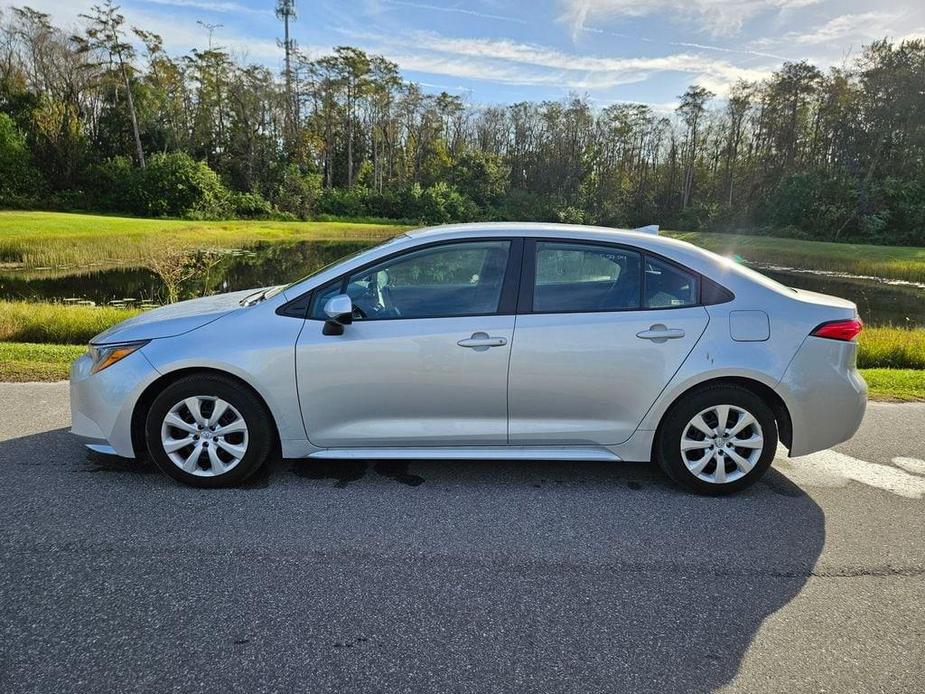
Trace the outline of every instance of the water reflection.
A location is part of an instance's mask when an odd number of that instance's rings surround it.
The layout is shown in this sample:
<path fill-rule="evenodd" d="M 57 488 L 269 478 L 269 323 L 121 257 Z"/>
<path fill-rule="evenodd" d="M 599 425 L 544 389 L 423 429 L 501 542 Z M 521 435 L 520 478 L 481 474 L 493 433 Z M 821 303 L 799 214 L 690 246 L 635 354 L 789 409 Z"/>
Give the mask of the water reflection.
<path fill-rule="evenodd" d="M 354 241 L 295 242 L 291 243 L 260 243 L 248 248 L 248 253 L 227 253 L 207 272 L 184 283 L 179 292 L 181 300 L 218 292 L 231 291 L 292 282 L 340 258 L 375 245 L 376 241 Z M 163 281 L 149 268 L 120 268 L 122 269 L 57 271 L 47 273 L 16 271 L 0 273 L 0 299 L 61 300 L 72 298 L 86 299 L 99 304 L 106 304 L 130 298 L 136 301 L 163 301 L 166 295 Z"/>
<path fill-rule="evenodd" d="M 180 299 L 225 291 L 231 291 L 292 282 L 342 257 L 375 245 L 376 241 L 365 240 L 261 243 L 248 247 L 247 252 L 228 253 L 205 275 L 193 278 L 180 288 Z M 163 302 L 166 296 L 162 280 L 148 268 L 128 268 L 103 270 L 87 269 L 40 271 L 11 271 L 0 273 L 0 299 L 50 300 L 85 299 L 102 305 L 130 298 L 137 303 L 145 301 Z M 765 274 L 789 286 L 840 296 L 855 301 L 865 322 L 872 325 L 892 324 L 910 326 L 925 326 L 925 288 L 891 285 L 873 279 L 851 278 L 767 269 L 759 269 Z"/>
<path fill-rule="evenodd" d="M 913 286 L 893 285 L 872 279 L 847 278 L 828 275 L 818 275 L 805 272 L 790 272 L 758 268 L 760 272 L 788 286 L 843 297 L 856 303 L 862 319 L 869 325 L 885 325 L 889 324 L 908 327 L 925 327 L 925 289 Z"/>

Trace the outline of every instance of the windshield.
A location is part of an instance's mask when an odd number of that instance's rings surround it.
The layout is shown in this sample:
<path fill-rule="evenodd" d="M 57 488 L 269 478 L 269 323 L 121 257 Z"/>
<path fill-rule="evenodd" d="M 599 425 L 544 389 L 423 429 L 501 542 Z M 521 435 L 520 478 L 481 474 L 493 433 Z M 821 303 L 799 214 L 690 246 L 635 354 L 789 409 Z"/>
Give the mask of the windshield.
<path fill-rule="evenodd" d="M 337 259 L 336 260 L 321 267 L 309 274 L 289 284 L 278 287 L 274 294 L 301 283 L 324 272 L 330 268 L 350 260 L 361 255 L 391 244 L 407 236 L 404 232 L 382 242 L 372 247 L 361 249 L 355 252 Z"/>

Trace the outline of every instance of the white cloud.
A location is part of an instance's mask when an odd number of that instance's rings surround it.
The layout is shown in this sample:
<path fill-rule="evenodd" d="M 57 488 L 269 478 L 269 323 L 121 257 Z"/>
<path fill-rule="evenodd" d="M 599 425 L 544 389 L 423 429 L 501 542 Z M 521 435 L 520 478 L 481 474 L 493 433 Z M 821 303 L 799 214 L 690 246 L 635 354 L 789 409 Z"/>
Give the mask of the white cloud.
<path fill-rule="evenodd" d="M 777 50 L 787 50 L 821 67 L 839 63 L 852 53 L 876 40 L 887 38 L 896 42 L 909 39 L 925 37 L 925 12 L 900 10 L 874 11 L 840 15 L 815 25 L 787 32 L 777 36 L 768 36 L 752 41 L 748 46 L 754 49 Z"/>
<path fill-rule="evenodd" d="M 763 13 L 772 12 L 776 14 L 789 10 L 801 8 L 821 2 L 821 0 L 690 0 L 680 3 L 675 0 L 559 0 L 562 7 L 561 19 L 576 33 L 595 20 L 605 20 L 617 17 L 640 17 L 664 13 L 668 18 L 695 19 L 707 32 L 714 34 L 728 34 L 737 32 L 745 22 Z"/>
<path fill-rule="evenodd" d="M 739 79 L 755 80 L 767 77 L 769 69 L 740 68 L 724 60 L 717 60 L 691 53 L 677 53 L 664 56 L 619 58 L 585 55 L 565 52 L 545 46 L 505 39 L 465 38 L 448 37 L 430 32 L 414 32 L 408 35 L 386 37 L 370 34 L 353 34 L 352 38 L 376 43 L 372 49 L 383 53 L 407 70 L 511 84 L 556 86 L 571 90 L 609 89 L 621 85 L 641 82 L 659 73 L 672 72 L 686 73 L 709 82 L 714 91 L 724 94 L 729 84 Z"/>
<path fill-rule="evenodd" d="M 196 25 L 194 18 L 179 21 L 177 17 L 160 12 L 153 12 L 131 6 L 123 6 L 120 11 L 125 16 L 127 32 L 133 25 L 163 36 L 165 50 L 172 54 L 184 54 L 195 48 L 202 50 L 208 47 L 208 32 Z M 213 36 L 213 46 L 224 48 L 243 60 L 264 62 L 272 67 L 278 62 L 282 54 L 275 40 L 250 38 L 228 28 L 219 28 Z M 71 0 L 27 0 L 27 4 L 37 10 L 49 13 L 54 23 L 70 31 L 77 30 L 85 21 L 78 15 L 86 13 L 91 3 L 75 2 Z M 165 0 L 172 4 L 185 2 L 185 0 Z"/>
<path fill-rule="evenodd" d="M 655 45 L 697 49 L 733 54 L 748 55 L 761 58 L 769 58 L 782 61 L 787 59 L 786 57 L 764 51 L 740 47 L 736 48 L 724 47 L 692 42 L 664 40 L 638 35 L 633 35 L 614 32 L 592 27 L 583 27 L 581 31 L 593 34 L 612 36 L 617 38 L 634 40 Z"/>
<path fill-rule="evenodd" d="M 273 15 L 273 11 L 265 9 L 260 9 L 252 8 L 242 4 L 234 2 L 202 0 L 136 0 L 136 2 L 143 2 L 149 4 L 183 7 L 217 13 L 240 13 Z"/>
<path fill-rule="evenodd" d="M 896 27 L 901 15 L 897 13 L 887 12 L 868 12 L 856 14 L 847 14 L 836 17 L 813 29 L 806 31 L 800 31 L 788 32 L 774 42 L 804 45 L 810 45 L 828 43 L 837 43 L 843 47 L 850 40 L 869 40 L 882 38 L 891 32 L 891 27 Z"/>
<path fill-rule="evenodd" d="M 382 4 L 397 7 L 401 7 L 422 10 L 461 14 L 489 20 L 496 20 L 516 23 L 521 24 L 528 24 L 526 20 L 508 15 L 502 15 L 484 12 L 453 6 L 442 6 L 424 3 L 412 2 L 405 0 L 381 0 Z"/>

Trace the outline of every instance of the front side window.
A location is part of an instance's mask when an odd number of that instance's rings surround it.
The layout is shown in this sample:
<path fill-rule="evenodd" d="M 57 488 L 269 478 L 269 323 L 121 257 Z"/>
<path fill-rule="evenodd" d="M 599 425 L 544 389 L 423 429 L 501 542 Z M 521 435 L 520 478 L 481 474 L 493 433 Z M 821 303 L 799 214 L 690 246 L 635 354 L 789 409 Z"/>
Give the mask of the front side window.
<path fill-rule="evenodd" d="M 671 308 L 695 305 L 699 303 L 699 281 L 696 275 L 654 258 L 646 257 L 645 264 L 645 308 Z"/>
<path fill-rule="evenodd" d="M 406 318 L 430 318 L 489 314 L 498 312 L 511 243 L 505 240 L 456 243 L 437 246 L 410 252 L 354 274 L 347 279 L 345 291 L 353 300 L 355 320 L 376 320 Z M 323 301 L 344 290 L 343 284 L 338 283 L 320 290 L 311 312 L 312 318 L 323 318 Z"/>
<path fill-rule="evenodd" d="M 640 253 L 620 248 L 570 243 L 538 241 L 536 245 L 536 267 L 533 306 L 534 312 L 587 312 L 621 310 L 639 308 L 641 292 L 640 278 L 641 258 Z"/>

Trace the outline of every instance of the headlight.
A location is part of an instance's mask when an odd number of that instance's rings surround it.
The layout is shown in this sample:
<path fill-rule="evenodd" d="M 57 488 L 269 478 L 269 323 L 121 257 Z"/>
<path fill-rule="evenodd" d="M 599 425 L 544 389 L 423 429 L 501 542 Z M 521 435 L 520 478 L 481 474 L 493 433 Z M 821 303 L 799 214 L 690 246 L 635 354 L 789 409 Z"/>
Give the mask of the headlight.
<path fill-rule="evenodd" d="M 89 345 L 89 351 L 92 361 L 92 365 L 90 373 L 93 374 L 107 368 L 128 356 L 147 344 L 151 340 L 145 340 L 127 343 L 106 345 Z"/>

